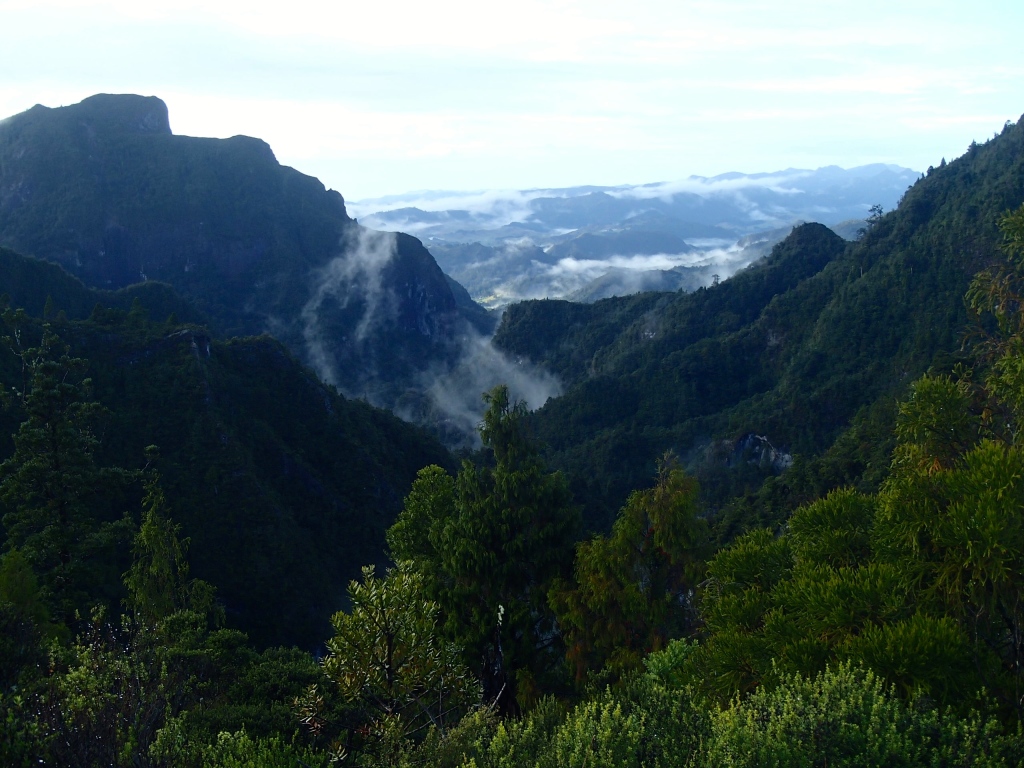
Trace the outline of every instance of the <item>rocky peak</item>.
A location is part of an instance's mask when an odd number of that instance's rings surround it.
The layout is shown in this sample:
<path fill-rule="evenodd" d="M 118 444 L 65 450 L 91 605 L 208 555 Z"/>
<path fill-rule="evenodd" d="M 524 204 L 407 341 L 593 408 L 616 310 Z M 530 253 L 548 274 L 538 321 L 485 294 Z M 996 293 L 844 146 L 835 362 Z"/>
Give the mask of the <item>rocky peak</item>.
<path fill-rule="evenodd" d="M 40 118 L 57 119 L 79 124 L 90 133 L 109 134 L 157 134 L 172 135 L 167 105 L 158 97 L 129 94 L 96 94 L 77 104 L 53 108 L 37 105 L 26 112 L 13 117 L 12 121 L 33 121 Z"/>

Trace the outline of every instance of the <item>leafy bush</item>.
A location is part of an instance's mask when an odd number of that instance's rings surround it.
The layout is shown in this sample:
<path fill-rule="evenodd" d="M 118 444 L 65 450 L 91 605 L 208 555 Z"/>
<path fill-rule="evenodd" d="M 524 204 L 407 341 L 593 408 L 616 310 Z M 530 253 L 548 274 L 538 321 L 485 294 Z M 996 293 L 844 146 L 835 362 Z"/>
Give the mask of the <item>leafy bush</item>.
<path fill-rule="evenodd" d="M 847 664 L 829 669 L 815 677 L 787 676 L 775 690 L 761 689 L 712 718 L 710 737 L 699 765 L 718 768 L 747 766 L 796 768 L 818 766 L 834 768 L 900 768 L 912 766 L 1005 766 L 1024 758 L 1019 734 L 1006 734 L 997 720 L 974 713 L 964 719 L 950 712 L 928 707 L 922 699 L 905 702 L 886 690 L 881 679 L 872 672 Z"/>

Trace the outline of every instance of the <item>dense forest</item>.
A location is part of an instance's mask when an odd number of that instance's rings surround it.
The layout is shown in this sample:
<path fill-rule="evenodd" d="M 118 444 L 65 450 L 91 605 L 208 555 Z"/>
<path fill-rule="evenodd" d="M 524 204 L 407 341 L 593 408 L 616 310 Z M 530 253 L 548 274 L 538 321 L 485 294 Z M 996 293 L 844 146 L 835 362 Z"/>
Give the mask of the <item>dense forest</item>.
<path fill-rule="evenodd" d="M 1024 453 L 1018 440 L 1024 417 L 1024 126 L 1010 125 L 1000 136 L 922 178 L 893 213 L 875 216 L 858 242 L 849 245 L 820 225 L 801 226 L 766 259 L 715 287 L 688 294 L 645 294 L 584 305 L 542 301 L 510 308 L 497 337 L 506 349 L 547 366 L 570 384 L 567 394 L 532 414 L 501 385 L 486 393 L 479 451 L 455 458 L 426 432 L 325 385 L 271 336 L 224 338 L 206 312 L 164 284 L 92 289 L 56 266 L 1 249 L 0 410 L 0 764 L 15 766 L 535 766 L 1024 766 Z"/>
<path fill-rule="evenodd" d="M 627 495 L 653 473 L 657 459 L 666 449 L 677 452 L 702 482 L 706 504 L 717 509 L 728 507 L 735 496 L 756 491 L 779 467 L 767 458 L 756 472 L 748 438 L 760 435 L 775 450 L 806 464 L 831 449 L 830 469 L 805 468 L 807 490 L 796 489 L 801 502 L 829 487 L 859 483 L 871 464 L 874 470 L 865 490 L 876 489 L 886 452 L 874 456 L 870 446 L 892 439 L 876 430 L 896 399 L 907 395 L 909 384 L 932 367 L 947 368 L 955 363 L 967 318 L 962 298 L 974 274 L 988 265 L 998 252 L 1000 216 L 1024 202 L 1024 124 L 1008 124 L 999 136 L 930 171 L 907 191 L 898 209 L 872 219 L 860 241 L 846 244 L 819 225 L 801 226 L 767 258 L 716 286 L 690 293 L 652 294 L 606 299 L 589 306 L 560 301 L 532 301 L 508 307 L 494 341 L 509 354 L 533 361 L 564 378 L 568 390 L 532 417 L 549 463 L 572 477 L 573 491 L 586 505 L 594 530 L 604 530 Z M 872 433 L 861 451 L 839 440 L 853 420 Z M 789 510 L 762 505 L 744 512 L 779 519 Z"/>

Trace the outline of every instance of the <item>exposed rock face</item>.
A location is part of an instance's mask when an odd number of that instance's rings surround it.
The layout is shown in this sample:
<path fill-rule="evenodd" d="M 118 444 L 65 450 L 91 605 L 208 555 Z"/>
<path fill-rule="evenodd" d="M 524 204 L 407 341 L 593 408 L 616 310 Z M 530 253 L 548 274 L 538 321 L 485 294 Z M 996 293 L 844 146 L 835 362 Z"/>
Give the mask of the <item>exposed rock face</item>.
<path fill-rule="evenodd" d="M 0 123 L 0 244 L 62 265 L 89 285 L 110 289 L 153 279 L 166 282 L 195 300 L 223 334 L 274 333 L 337 386 L 388 405 L 393 391 L 402 391 L 419 371 L 446 357 L 463 321 L 444 274 L 418 240 L 404 235 L 383 235 L 368 263 L 363 245 L 374 237 L 348 217 L 342 196 L 311 177 L 279 164 L 267 143 L 244 135 L 222 140 L 172 135 L 166 105 L 155 97 L 99 94 L 73 106 L 50 109 L 40 105 Z M 325 290 L 324 279 L 339 278 Z"/>

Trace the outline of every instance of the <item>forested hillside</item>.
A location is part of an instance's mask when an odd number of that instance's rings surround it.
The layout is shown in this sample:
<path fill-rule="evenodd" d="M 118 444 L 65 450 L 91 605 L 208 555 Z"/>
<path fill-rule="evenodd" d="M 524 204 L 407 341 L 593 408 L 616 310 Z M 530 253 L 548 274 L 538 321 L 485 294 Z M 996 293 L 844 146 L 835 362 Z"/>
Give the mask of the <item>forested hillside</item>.
<path fill-rule="evenodd" d="M 591 507 L 596 526 L 607 525 L 611 511 L 652 471 L 657 457 L 668 448 L 680 453 L 695 472 L 704 473 L 709 499 L 719 501 L 759 485 L 766 472 L 752 472 L 741 442 L 747 435 L 763 436 L 776 452 L 813 458 L 828 449 L 860 410 L 886 397 L 890 402 L 933 363 L 942 367 L 959 348 L 967 316 L 962 297 L 973 274 L 997 257 L 999 216 L 1024 201 L 1024 128 L 1018 122 L 984 145 L 973 145 L 963 157 L 931 171 L 907 192 L 899 208 L 873 221 L 861 241 L 848 245 L 819 226 L 800 227 L 764 261 L 718 285 L 692 294 L 652 294 L 610 299 L 586 307 L 551 301 L 526 302 L 508 309 L 494 340 L 502 349 L 555 371 L 571 385 L 564 395 L 551 401 L 532 418 L 550 461 L 573 477 L 575 493 Z M 722 472 L 727 463 L 740 466 L 740 472 Z"/>
<path fill-rule="evenodd" d="M 219 340 L 202 325 L 180 323 L 195 311 L 169 288 L 152 282 L 113 293 L 90 290 L 56 267 L 0 249 L 4 269 L 0 289 L 10 305 L 28 307 L 32 315 L 14 327 L 20 349 L 35 348 L 44 320 L 86 367 L 77 377 L 90 379 L 92 396 L 104 409 L 91 426 L 99 441 L 94 455 L 99 465 L 135 471 L 147 463 L 145 448 L 154 444 L 171 512 L 191 540 L 194 574 L 217 585 L 231 625 L 248 631 L 256 643 L 294 643 L 311 648 L 317 645 L 328 615 L 342 605 L 344 585 L 365 562 L 382 562 L 383 530 L 391 523 L 417 470 L 425 464 L 448 461 L 447 452 L 424 432 L 362 402 L 347 400 L 302 367 L 279 342 L 267 336 Z M 9 437 L 26 414 L 16 402 L 2 414 L 4 457 L 11 453 Z M 4 381 L 20 388 L 19 357 L 5 350 L 0 363 Z M 132 491 L 128 490 L 104 514 L 121 516 L 131 508 Z M 127 548 L 115 548 L 118 566 L 126 566 Z"/>

